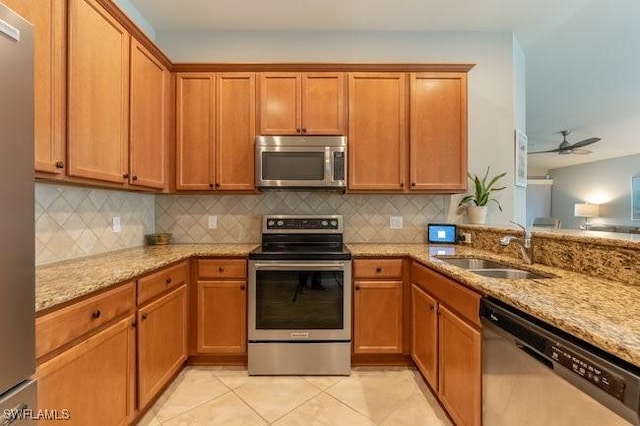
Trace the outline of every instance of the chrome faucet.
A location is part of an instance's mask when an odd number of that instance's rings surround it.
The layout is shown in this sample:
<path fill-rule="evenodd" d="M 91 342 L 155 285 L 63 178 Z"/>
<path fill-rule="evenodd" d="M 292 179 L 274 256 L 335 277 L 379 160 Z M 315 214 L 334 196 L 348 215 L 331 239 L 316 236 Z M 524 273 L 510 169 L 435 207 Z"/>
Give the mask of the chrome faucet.
<path fill-rule="evenodd" d="M 523 238 L 519 238 L 514 236 L 505 236 L 500 239 L 500 245 L 504 247 L 508 246 L 512 242 L 516 243 L 519 247 L 525 264 L 533 264 L 533 246 L 531 232 L 524 226 L 516 222 L 512 221 L 510 222 L 514 224 L 521 228 L 524 234 Z"/>

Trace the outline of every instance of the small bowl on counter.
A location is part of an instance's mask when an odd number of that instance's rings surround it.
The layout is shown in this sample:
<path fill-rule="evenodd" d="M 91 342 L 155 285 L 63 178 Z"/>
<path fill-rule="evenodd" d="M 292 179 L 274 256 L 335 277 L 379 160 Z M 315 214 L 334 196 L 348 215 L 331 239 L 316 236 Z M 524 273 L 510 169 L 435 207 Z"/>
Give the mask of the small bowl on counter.
<path fill-rule="evenodd" d="M 169 244 L 171 239 L 172 233 L 155 233 L 153 234 L 148 234 L 144 235 L 146 244 L 151 245 L 165 245 Z"/>

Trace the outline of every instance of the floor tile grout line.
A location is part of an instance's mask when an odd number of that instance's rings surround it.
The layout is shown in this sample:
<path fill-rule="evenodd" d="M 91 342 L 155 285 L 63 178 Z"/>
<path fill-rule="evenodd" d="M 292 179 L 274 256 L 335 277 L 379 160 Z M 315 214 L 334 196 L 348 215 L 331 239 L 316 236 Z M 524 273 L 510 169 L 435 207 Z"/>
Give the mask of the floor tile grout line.
<path fill-rule="evenodd" d="M 339 403 L 355 413 L 361 416 L 369 421 L 373 424 L 375 424 L 375 422 L 370 418 L 366 415 L 362 413 L 361 412 L 340 399 L 326 392 L 322 392 L 324 393 L 329 397 L 335 400 Z"/>
<path fill-rule="evenodd" d="M 215 375 L 213 377 L 227 389 L 225 393 L 209 398 L 206 400 L 191 407 L 185 411 L 181 413 L 163 420 L 164 421 L 157 420 L 160 425 L 161 425 L 180 416 L 185 414 L 190 411 L 200 406 L 216 399 L 233 391 Z M 154 419 L 158 414 L 157 411 L 154 415 Z M 154 409 L 153 405 L 151 409 Z M 154 405 L 155 407 L 155 402 Z"/>

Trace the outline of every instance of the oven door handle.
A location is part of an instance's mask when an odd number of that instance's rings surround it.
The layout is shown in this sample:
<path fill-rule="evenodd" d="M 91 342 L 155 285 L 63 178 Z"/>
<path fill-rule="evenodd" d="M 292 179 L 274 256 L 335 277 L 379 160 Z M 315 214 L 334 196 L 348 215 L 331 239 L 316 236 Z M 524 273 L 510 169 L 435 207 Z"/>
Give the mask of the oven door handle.
<path fill-rule="evenodd" d="M 347 263 L 346 262 L 332 263 L 282 263 L 278 262 L 277 264 L 269 263 L 255 263 L 254 265 L 256 270 L 271 271 L 294 270 L 326 271 L 343 271 Z"/>

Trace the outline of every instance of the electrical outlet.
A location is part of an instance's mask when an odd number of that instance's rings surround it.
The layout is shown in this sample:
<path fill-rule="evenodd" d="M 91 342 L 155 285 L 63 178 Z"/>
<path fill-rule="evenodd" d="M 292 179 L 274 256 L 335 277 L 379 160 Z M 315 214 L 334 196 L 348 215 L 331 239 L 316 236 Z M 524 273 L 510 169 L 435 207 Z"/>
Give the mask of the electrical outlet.
<path fill-rule="evenodd" d="M 122 228 L 121 221 L 121 217 L 117 216 L 113 216 L 115 217 L 112 217 L 112 231 L 116 233 L 117 233 L 121 232 Z"/>
<path fill-rule="evenodd" d="M 209 215 L 208 218 L 208 229 L 217 229 L 217 216 L 215 215 Z"/>
<path fill-rule="evenodd" d="M 471 233 L 470 233 L 466 232 L 468 233 L 463 233 L 461 234 L 462 238 L 462 242 L 468 244 L 472 243 L 471 242 Z"/>
<path fill-rule="evenodd" d="M 390 229 L 402 229 L 403 227 L 403 217 L 401 216 L 391 216 L 390 219 L 390 226 L 389 224 Z"/>

